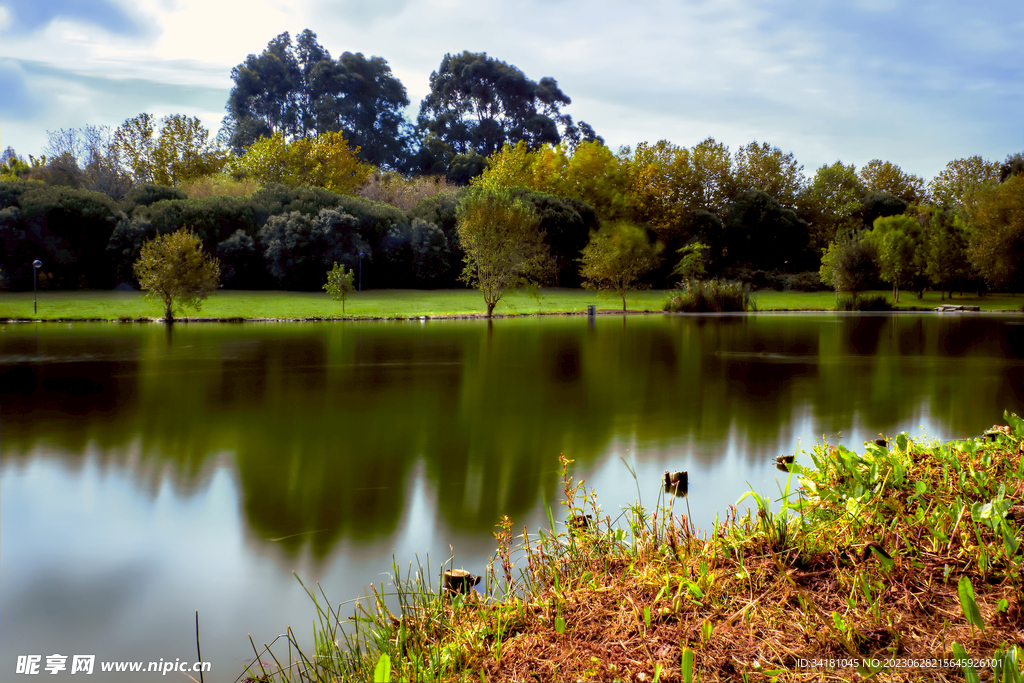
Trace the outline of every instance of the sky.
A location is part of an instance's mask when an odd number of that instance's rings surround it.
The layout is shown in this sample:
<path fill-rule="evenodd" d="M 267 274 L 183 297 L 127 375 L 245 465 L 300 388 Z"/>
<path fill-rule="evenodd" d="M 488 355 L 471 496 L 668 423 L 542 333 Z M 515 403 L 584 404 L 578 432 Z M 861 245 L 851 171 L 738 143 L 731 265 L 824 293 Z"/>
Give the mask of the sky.
<path fill-rule="evenodd" d="M 734 150 L 752 141 L 767 142 L 793 154 L 809 177 L 819 166 L 839 161 L 859 167 L 877 157 L 929 180 L 951 160 L 978 154 L 995 162 L 1024 149 L 1024 6 L 1017 0 L 991 0 L 976 4 L 959 1 L 841 0 L 814 3 L 794 0 L 620 1 L 592 0 L 55 0 L 0 0 L 0 149 L 10 146 L 23 156 L 41 154 L 51 131 L 93 125 L 116 126 L 139 113 L 197 115 L 215 135 L 232 85 L 230 70 L 283 31 L 295 36 L 308 27 L 335 58 L 345 51 L 383 57 L 409 92 L 411 120 L 429 89 L 429 78 L 446 53 L 482 52 L 517 67 L 533 80 L 552 76 L 573 102 L 563 111 L 591 124 L 612 148 L 664 139 L 687 147 L 711 136 Z"/>

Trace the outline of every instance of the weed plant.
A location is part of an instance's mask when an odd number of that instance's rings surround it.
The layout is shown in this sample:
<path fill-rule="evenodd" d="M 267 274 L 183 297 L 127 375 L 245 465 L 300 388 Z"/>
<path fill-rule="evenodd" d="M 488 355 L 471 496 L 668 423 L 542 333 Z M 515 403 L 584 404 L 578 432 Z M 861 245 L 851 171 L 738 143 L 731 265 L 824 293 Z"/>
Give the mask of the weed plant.
<path fill-rule="evenodd" d="M 244 675 L 251 681 L 627 680 L 642 681 L 775 680 L 798 681 L 869 680 L 1024 680 L 1024 608 L 1021 529 L 1024 522 L 1024 420 L 1006 412 L 1007 426 L 992 428 L 981 437 L 946 443 L 901 434 L 881 445 L 866 443 L 863 453 L 823 443 L 798 456 L 777 499 L 751 490 L 704 534 L 697 531 L 681 508 L 687 501 L 668 492 L 651 511 L 636 503 L 615 518 L 602 515 L 594 492 L 569 476 L 567 459 L 561 455 L 565 524 L 547 508 L 549 528 L 516 535 L 511 520 L 503 516 L 496 528 L 497 549 L 487 570 L 483 593 L 446 594 L 419 563 L 404 574 L 394 564 L 390 587 L 371 586 L 371 594 L 353 604 L 331 605 L 321 591 L 308 590 L 318 614 L 314 650 L 303 650 L 292 629 L 262 650 Z M 745 514 L 737 507 L 748 497 L 753 504 Z"/>
<path fill-rule="evenodd" d="M 680 283 L 680 291 L 670 297 L 664 306 L 664 311 L 675 312 L 705 313 L 712 312 L 743 312 L 751 308 L 752 304 L 749 294 L 741 283 L 729 283 L 716 280 L 699 280 L 691 279 Z"/>

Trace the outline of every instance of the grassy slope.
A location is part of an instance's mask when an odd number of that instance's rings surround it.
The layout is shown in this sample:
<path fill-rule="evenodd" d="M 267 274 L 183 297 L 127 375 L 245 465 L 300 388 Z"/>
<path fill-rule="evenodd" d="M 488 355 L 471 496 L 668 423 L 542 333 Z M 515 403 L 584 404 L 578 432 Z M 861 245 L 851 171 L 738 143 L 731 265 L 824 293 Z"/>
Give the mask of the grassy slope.
<path fill-rule="evenodd" d="M 614 520 L 598 511 L 595 497 L 565 475 L 565 518 L 592 514 L 593 522 L 573 525 L 550 521 L 551 529 L 522 536 L 507 517 L 498 524 L 498 549 L 480 587 L 485 595 L 448 596 L 427 576 L 394 570 L 391 584 L 372 586 L 373 596 L 332 609 L 313 593 L 319 612 L 316 659 L 289 630 L 289 648 L 279 643 L 277 661 L 300 665 L 273 671 L 266 651 L 248 672 L 255 681 L 373 680 L 386 661 L 391 673 L 375 680 L 664 680 L 838 681 L 847 680 L 980 680 L 953 658 L 974 657 L 982 680 L 993 680 L 993 660 L 1018 671 L 1024 660 L 1024 595 L 1020 581 L 1024 506 L 1024 420 L 1007 415 L 1014 427 L 995 437 L 948 443 L 909 440 L 903 434 L 884 446 L 868 444 L 862 454 L 825 444 L 799 456 L 782 496 L 755 497 L 754 513 L 742 517 L 733 509 L 711 530 L 694 531 L 685 520 L 683 500 L 650 511 L 634 506 Z M 1002 681 L 1024 680 L 1009 673 Z"/>
<path fill-rule="evenodd" d="M 81 319 L 156 318 L 162 315 L 162 306 L 152 303 L 136 292 L 88 291 L 56 292 L 39 292 L 39 313 L 33 315 L 33 293 L 0 293 L 0 318 L 53 320 L 58 319 Z M 258 292 L 225 290 L 213 294 L 198 313 L 190 310 L 188 317 L 217 318 L 328 318 L 342 315 L 340 302 L 331 301 L 324 292 Z M 410 317 L 419 316 L 482 315 L 485 309 L 481 295 L 473 290 L 372 290 L 351 295 L 346 303 L 345 315 L 357 317 Z M 497 305 L 496 314 L 514 315 L 565 312 L 584 312 L 588 304 L 596 304 L 600 310 L 614 311 L 620 309 L 620 299 L 613 293 L 568 289 L 541 289 L 539 301 L 523 292 L 511 292 Z M 753 294 L 759 310 L 831 310 L 836 300 L 832 292 L 778 292 L 767 290 Z M 941 303 L 981 306 L 983 310 L 1021 310 L 1024 294 L 997 294 L 984 297 L 968 296 L 940 302 L 938 293 L 927 292 L 921 301 L 913 293 L 901 296 L 900 308 L 933 308 Z M 626 299 L 629 310 L 661 310 L 670 290 L 633 291 Z"/>

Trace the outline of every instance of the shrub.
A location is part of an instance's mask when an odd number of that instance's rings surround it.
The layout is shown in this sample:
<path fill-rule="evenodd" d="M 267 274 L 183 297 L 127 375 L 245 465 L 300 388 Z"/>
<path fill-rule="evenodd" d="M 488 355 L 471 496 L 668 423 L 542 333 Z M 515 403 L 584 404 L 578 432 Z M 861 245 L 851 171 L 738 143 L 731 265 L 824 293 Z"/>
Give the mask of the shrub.
<path fill-rule="evenodd" d="M 695 313 L 718 312 L 740 312 L 749 310 L 754 307 L 749 295 L 741 283 L 728 283 L 715 280 L 704 281 L 690 280 L 680 284 L 681 293 L 670 296 L 663 309 L 670 312 L 688 312 Z"/>
<path fill-rule="evenodd" d="M 852 297 L 845 297 L 840 299 L 836 310 L 847 311 L 870 311 L 874 312 L 887 311 L 893 311 L 897 309 L 887 299 L 883 294 L 878 296 Z"/>

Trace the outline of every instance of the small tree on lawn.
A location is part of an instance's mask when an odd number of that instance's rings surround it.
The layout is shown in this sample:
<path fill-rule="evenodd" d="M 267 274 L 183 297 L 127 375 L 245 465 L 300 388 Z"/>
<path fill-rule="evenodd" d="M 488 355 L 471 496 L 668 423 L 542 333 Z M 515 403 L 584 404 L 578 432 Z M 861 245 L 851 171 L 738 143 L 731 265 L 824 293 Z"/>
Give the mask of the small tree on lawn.
<path fill-rule="evenodd" d="M 664 249 L 661 243 L 651 244 L 645 231 L 636 225 L 626 222 L 615 222 L 602 226 L 598 231 L 591 233 L 590 240 L 582 252 L 580 273 L 587 288 L 616 290 L 620 294 L 625 312 L 626 308 L 626 292 L 640 287 L 638 280 L 645 274 L 657 266 L 660 261 L 659 253 Z"/>
<path fill-rule="evenodd" d="M 201 240 L 189 230 L 182 229 L 170 234 L 159 235 L 142 245 L 139 258 L 134 263 L 133 270 L 148 298 L 162 302 L 165 309 L 165 321 L 172 324 L 175 309 L 180 311 L 185 308 L 200 309 L 201 301 L 212 291 L 218 289 L 220 271 L 219 260 L 204 253 Z"/>
<path fill-rule="evenodd" d="M 673 270 L 673 274 L 682 276 L 684 280 L 688 280 L 701 279 L 706 273 L 704 262 L 704 254 L 709 249 L 708 245 L 703 244 L 699 242 L 688 244 L 677 250 L 681 258 L 679 262 Z"/>
<path fill-rule="evenodd" d="M 345 304 L 346 296 L 355 289 L 353 282 L 355 274 L 355 269 L 348 270 L 343 266 L 335 262 L 332 270 L 327 273 L 327 282 L 323 287 L 328 293 L 333 300 L 342 302 L 343 314 L 345 313 Z"/>
<path fill-rule="evenodd" d="M 833 287 L 836 292 L 837 309 L 839 292 L 850 292 L 855 301 L 859 292 L 863 290 L 874 273 L 875 251 L 871 241 L 861 235 L 852 235 L 830 244 L 822 259 L 819 274 L 822 283 Z"/>
<path fill-rule="evenodd" d="M 539 219 L 533 207 L 522 199 L 513 198 L 507 190 L 494 190 L 477 186 L 463 196 L 457 211 L 458 221 L 457 225 L 458 237 L 465 254 L 465 266 L 461 279 L 482 291 L 487 309 L 487 318 L 491 317 L 496 304 L 508 290 L 523 287 L 535 287 L 553 272 L 553 263 L 543 232 L 539 230 Z"/>

